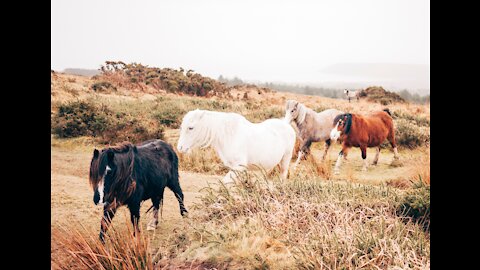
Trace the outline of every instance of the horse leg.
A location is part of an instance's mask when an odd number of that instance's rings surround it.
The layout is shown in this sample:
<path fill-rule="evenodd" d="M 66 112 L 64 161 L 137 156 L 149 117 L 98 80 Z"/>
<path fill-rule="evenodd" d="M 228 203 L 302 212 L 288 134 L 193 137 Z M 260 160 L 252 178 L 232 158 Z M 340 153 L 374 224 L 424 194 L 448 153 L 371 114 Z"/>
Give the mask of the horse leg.
<path fill-rule="evenodd" d="M 185 207 L 184 202 L 184 195 L 178 181 L 174 181 L 174 182 L 169 184 L 168 186 L 172 191 L 174 193 L 176 198 L 179 203 L 180 212 L 181 216 L 185 216 L 189 213 L 188 212 Z"/>
<path fill-rule="evenodd" d="M 101 222 L 99 238 L 102 243 L 105 243 L 104 238 L 110 224 L 116 212 L 116 207 L 111 209 L 107 209 L 107 205 L 104 206 L 102 221 L 101 219 Z"/>
<path fill-rule="evenodd" d="M 322 159 L 322 161 L 324 161 L 327 155 L 329 148 L 331 144 L 331 140 L 329 139 L 328 138 L 325 142 L 325 148 L 324 153 Z"/>
<path fill-rule="evenodd" d="M 153 210 L 153 217 L 147 226 L 147 230 L 155 230 L 158 224 L 158 215 L 160 203 L 162 203 L 163 200 L 164 188 L 162 188 L 159 196 L 155 198 L 152 198 Z"/>
<path fill-rule="evenodd" d="M 297 166 L 298 165 L 300 160 L 303 156 L 304 155 L 303 151 L 300 150 L 298 153 L 298 156 L 296 162 L 295 162 L 293 167 L 293 171 L 295 171 Z"/>
<path fill-rule="evenodd" d="M 302 142 L 298 156 L 298 157 L 294 165 L 293 171 L 294 170 L 295 171 L 298 164 L 301 158 L 302 158 L 308 155 L 310 151 L 310 147 L 312 143 L 312 140 L 308 139 Z"/>
<path fill-rule="evenodd" d="M 367 163 L 366 156 L 367 158 L 366 151 L 367 150 L 366 146 L 360 146 L 361 151 L 362 155 L 363 163 L 364 163 L 362 169 L 362 171 L 367 171 L 368 164 Z"/>
<path fill-rule="evenodd" d="M 373 162 L 372 165 L 377 165 L 379 157 L 380 150 L 381 150 L 379 145 L 376 149 L 376 154 Z"/>
<path fill-rule="evenodd" d="M 286 180 L 288 175 L 288 171 L 290 163 L 292 156 L 292 152 L 290 151 L 284 155 L 281 160 L 280 165 L 281 176 L 283 180 Z"/>
<path fill-rule="evenodd" d="M 387 138 L 391 145 L 393 149 L 394 155 L 394 160 L 398 160 L 399 158 L 399 156 L 396 143 L 395 134 L 393 128 L 394 127 L 392 127 L 388 137 Z"/>
<path fill-rule="evenodd" d="M 347 157 L 347 156 L 349 152 L 350 148 L 344 148 L 346 149 L 342 149 L 343 153 L 343 158 L 346 162 L 348 160 Z"/>
<path fill-rule="evenodd" d="M 140 233 L 139 225 L 140 215 L 140 202 L 135 202 L 137 203 L 130 203 L 128 207 L 130 211 L 130 216 L 131 222 L 134 228 L 134 230 L 133 234 L 135 237 L 137 232 Z"/>
<path fill-rule="evenodd" d="M 346 147 L 344 144 L 342 148 L 342 149 L 339 153 L 334 169 L 334 174 L 337 175 L 339 174 L 339 169 L 342 162 L 343 155 L 347 152 L 349 147 Z"/>

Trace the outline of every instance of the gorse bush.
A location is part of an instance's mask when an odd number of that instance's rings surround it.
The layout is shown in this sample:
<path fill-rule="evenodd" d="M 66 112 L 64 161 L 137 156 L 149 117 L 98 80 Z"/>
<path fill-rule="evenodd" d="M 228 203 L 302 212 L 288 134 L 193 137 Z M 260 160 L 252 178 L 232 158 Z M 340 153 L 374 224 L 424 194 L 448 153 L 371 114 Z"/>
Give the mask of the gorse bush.
<path fill-rule="evenodd" d="M 392 117 L 395 119 L 404 119 L 409 121 L 413 121 L 415 125 L 416 125 L 420 127 L 430 127 L 430 120 L 425 117 L 414 115 L 416 114 L 410 114 L 400 111 L 395 111 L 392 113 Z"/>
<path fill-rule="evenodd" d="M 90 102 L 84 101 L 75 101 L 66 104 L 60 105 L 57 113 L 53 116 L 52 123 L 52 132 L 61 138 L 65 138 L 83 136 L 97 136 L 107 129 L 109 126 L 109 120 L 114 113 L 104 106 L 97 106 Z"/>
<path fill-rule="evenodd" d="M 183 93 L 196 96 L 223 96 L 227 94 L 228 90 L 224 83 L 221 83 L 216 80 L 201 75 L 196 73 L 192 70 L 185 71 L 181 68 L 177 70 L 169 68 L 163 68 L 150 67 L 137 63 L 124 64 L 123 62 L 107 61 L 101 68 L 102 73 L 94 79 L 106 81 L 118 87 L 124 87 L 131 90 L 140 88 L 144 89 L 147 85 L 158 90 L 162 89 L 174 93 Z"/>
<path fill-rule="evenodd" d="M 421 179 L 416 183 L 414 183 L 413 189 L 409 190 L 404 197 L 397 210 L 397 214 L 402 216 L 411 217 L 413 221 L 421 224 L 425 230 L 430 230 L 430 186 L 425 184 Z"/>
<path fill-rule="evenodd" d="M 379 103 L 383 105 L 387 105 L 395 102 L 404 103 L 406 102 L 401 96 L 396 93 L 387 91 L 382 87 L 376 86 L 371 86 L 359 92 L 359 97 L 364 98 L 368 98 L 366 99 L 370 101 Z"/>
<path fill-rule="evenodd" d="M 88 136 L 95 137 L 98 142 L 111 144 L 121 142 L 126 140 L 135 143 L 150 139 L 163 139 L 163 128 L 158 122 L 151 119 L 146 119 L 122 112 L 114 112 L 105 105 L 96 103 L 91 101 L 76 101 L 60 105 L 57 113 L 52 116 L 52 133 L 61 138 L 68 138 L 82 136 Z"/>
<path fill-rule="evenodd" d="M 428 145 L 430 141 L 430 127 L 421 127 L 416 125 L 414 121 L 410 121 L 403 119 L 397 119 L 394 124 L 396 131 L 395 135 L 396 139 L 398 145 L 411 149 L 421 146 Z"/>
<path fill-rule="evenodd" d="M 91 88 L 96 92 L 107 92 L 110 90 L 115 91 L 118 89 L 110 83 L 105 81 L 99 81 L 101 82 L 97 82 L 93 84 L 92 84 Z"/>

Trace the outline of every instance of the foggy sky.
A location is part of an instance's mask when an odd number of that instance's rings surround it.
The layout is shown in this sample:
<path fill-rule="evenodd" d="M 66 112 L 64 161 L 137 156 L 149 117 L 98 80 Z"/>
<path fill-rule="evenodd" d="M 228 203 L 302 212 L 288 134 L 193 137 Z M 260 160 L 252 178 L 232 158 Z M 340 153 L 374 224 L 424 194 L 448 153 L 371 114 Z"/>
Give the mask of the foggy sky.
<path fill-rule="evenodd" d="M 78 1 L 52 0 L 51 33 L 51 66 L 55 71 L 67 68 L 86 68 L 97 69 L 107 60 L 142 63 L 149 66 L 191 69 L 216 79 L 220 74 L 227 77 L 237 76 L 244 80 L 259 81 L 321 83 L 391 82 L 393 87 L 430 88 L 429 78 L 430 54 L 430 1 L 364 1 L 198 1 L 104 1 Z"/>

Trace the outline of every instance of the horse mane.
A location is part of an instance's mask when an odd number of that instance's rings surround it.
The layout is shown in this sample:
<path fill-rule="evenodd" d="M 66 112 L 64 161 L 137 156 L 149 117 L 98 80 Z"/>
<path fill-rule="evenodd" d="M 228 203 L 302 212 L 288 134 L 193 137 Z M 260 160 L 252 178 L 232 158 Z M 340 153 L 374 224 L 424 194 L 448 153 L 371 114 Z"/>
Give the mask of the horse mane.
<path fill-rule="evenodd" d="M 93 160 L 92 161 L 90 173 L 90 183 L 94 185 L 98 184 L 102 177 L 100 174 L 100 168 L 105 168 L 108 163 L 108 153 L 111 152 L 115 153 L 114 158 L 117 169 L 114 176 L 112 178 L 112 182 L 109 193 L 105 195 L 109 197 L 111 196 L 121 203 L 125 201 L 134 191 L 136 187 L 134 172 L 136 146 L 129 142 L 122 142 L 112 147 L 106 148 L 102 150 L 97 159 Z"/>
<path fill-rule="evenodd" d="M 200 148 L 205 148 L 211 146 L 214 141 L 222 140 L 223 141 L 229 141 L 234 134 L 235 130 L 236 122 L 232 117 L 229 117 L 230 113 L 207 111 L 205 110 L 203 115 L 200 120 L 197 124 L 197 129 L 201 133 L 196 135 L 200 137 L 201 142 L 200 144 Z M 234 114 L 242 117 L 246 121 L 247 121 L 244 117 L 237 114 Z M 222 117 L 218 117 L 219 113 Z"/>
<path fill-rule="evenodd" d="M 297 101 L 296 101 L 297 102 L 296 104 L 298 113 L 297 117 L 296 117 L 293 119 L 296 125 L 298 126 L 304 122 L 305 120 L 308 108 L 303 104 Z"/>

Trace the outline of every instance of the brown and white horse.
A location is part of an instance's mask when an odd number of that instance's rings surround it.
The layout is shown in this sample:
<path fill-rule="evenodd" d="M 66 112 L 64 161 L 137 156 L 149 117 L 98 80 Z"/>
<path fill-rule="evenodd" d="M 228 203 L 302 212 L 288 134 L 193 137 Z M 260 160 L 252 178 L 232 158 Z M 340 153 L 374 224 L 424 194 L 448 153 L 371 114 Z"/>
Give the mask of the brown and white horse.
<path fill-rule="evenodd" d="M 335 165 L 334 173 L 338 174 L 342 160 L 342 156 L 347 154 L 348 150 L 352 147 L 358 147 L 361 149 L 362 157 L 364 163 L 362 171 L 367 171 L 366 151 L 367 147 L 376 147 L 377 149 L 375 157 L 372 166 L 377 164 L 380 151 L 380 146 L 387 138 L 390 143 L 394 152 L 394 159 L 398 159 L 398 152 L 395 139 L 395 132 L 392 118 L 389 110 L 386 109 L 382 111 L 375 112 L 367 116 L 349 113 L 337 115 L 333 124 L 336 126 L 331 130 L 330 137 L 332 141 L 336 141 L 337 139 L 341 138 L 343 142 L 342 147 Z"/>

